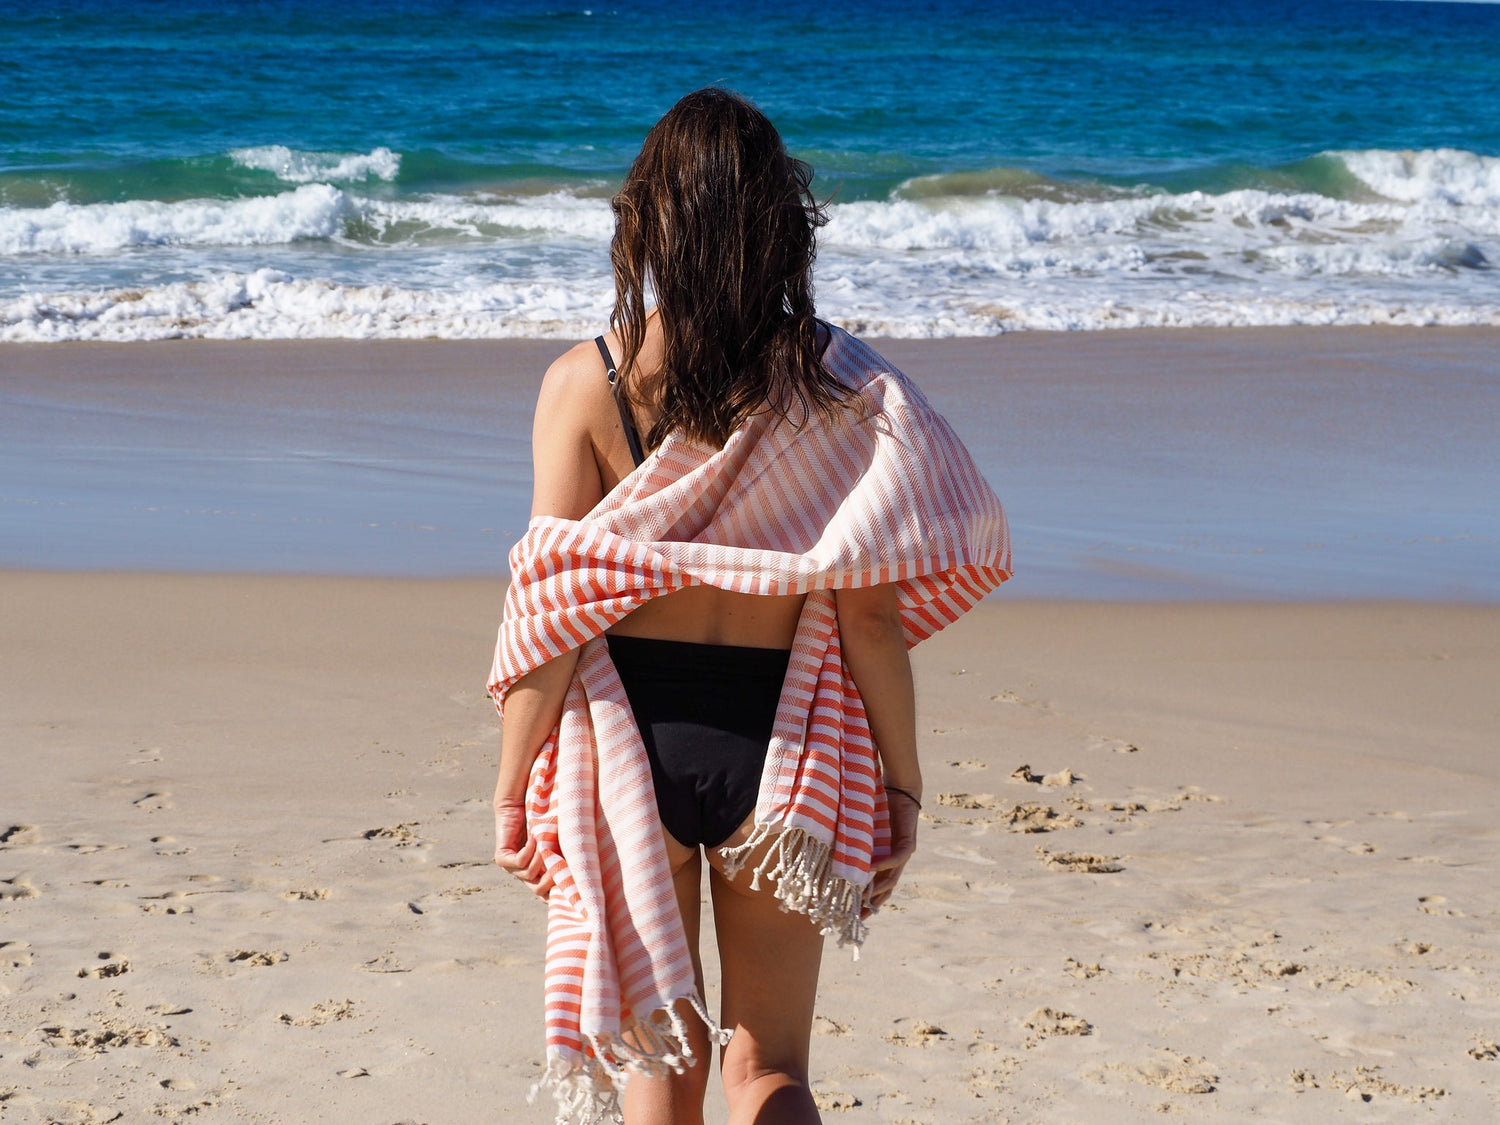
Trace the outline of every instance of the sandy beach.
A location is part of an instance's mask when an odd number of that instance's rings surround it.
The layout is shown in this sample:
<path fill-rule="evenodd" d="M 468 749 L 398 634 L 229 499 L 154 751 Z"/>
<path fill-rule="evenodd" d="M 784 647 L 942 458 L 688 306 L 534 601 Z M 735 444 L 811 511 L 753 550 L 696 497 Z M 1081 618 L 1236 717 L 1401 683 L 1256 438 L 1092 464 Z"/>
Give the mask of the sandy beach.
<path fill-rule="evenodd" d="M 861 961 L 828 953 L 815 1042 L 817 1090 L 830 1120 L 901 1122 L 1237 1121 L 1488 1122 L 1500 1106 L 1500 969 L 1494 894 L 1500 767 L 1494 752 L 1500 609 L 1430 605 L 1126 605 L 996 601 L 917 651 L 928 795 L 920 851 L 894 904 L 877 920 Z M 0 575 L 6 622 L 0 690 L 6 779 L 0 854 L 0 1110 L 13 1121 L 548 1121 L 550 1108 L 523 1102 L 539 1067 L 541 906 L 486 862 L 496 723 L 481 683 L 503 587 L 498 582 L 12 573 Z"/>
<path fill-rule="evenodd" d="M 1496 331 L 1301 330 L 1016 336 L 882 345 L 953 419 L 1012 510 L 1019 577 L 916 655 L 928 797 L 919 854 L 858 962 L 829 950 L 814 1047 L 816 1089 L 829 1121 L 909 1123 L 1327 1122 L 1492 1121 L 1500 1111 L 1500 943 L 1496 923 L 1500 621 L 1493 502 Z M 497 723 L 483 686 L 503 594 L 503 553 L 524 519 L 530 398 L 554 343 L 188 344 L 0 348 L 0 886 L 0 1121 L 548 1122 L 551 1107 L 524 1101 L 540 1069 L 542 906 L 488 863 Z"/>

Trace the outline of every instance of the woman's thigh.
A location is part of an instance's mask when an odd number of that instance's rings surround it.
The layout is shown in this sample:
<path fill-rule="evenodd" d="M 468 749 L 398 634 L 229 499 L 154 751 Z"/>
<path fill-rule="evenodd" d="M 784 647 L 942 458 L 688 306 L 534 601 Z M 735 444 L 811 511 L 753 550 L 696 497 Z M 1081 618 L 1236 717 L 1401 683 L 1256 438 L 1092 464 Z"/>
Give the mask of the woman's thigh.
<path fill-rule="evenodd" d="M 722 1064 L 726 1086 L 775 1070 L 806 1081 L 810 1038 L 823 943 L 818 927 L 800 912 L 784 912 L 763 880 L 761 890 L 750 891 L 751 873 L 759 856 L 753 857 L 733 880 L 724 875 L 716 855 L 711 852 L 710 884 L 721 967 L 722 1006 L 721 1024 L 735 1033 L 723 1055 Z"/>

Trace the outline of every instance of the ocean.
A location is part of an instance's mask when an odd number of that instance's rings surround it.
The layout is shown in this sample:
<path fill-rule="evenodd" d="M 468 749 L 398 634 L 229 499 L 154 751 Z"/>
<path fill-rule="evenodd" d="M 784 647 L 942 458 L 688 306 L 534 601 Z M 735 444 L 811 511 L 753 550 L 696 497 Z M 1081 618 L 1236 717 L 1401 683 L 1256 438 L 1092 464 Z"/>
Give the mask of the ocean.
<path fill-rule="evenodd" d="M 816 191 L 830 202 L 816 277 L 820 313 L 864 334 L 912 337 L 987 335 L 1019 329 L 1322 324 L 1500 325 L 1500 5 L 1337 1 L 1189 0 L 1014 2 L 631 3 L 592 7 L 468 0 L 366 0 L 358 5 L 220 0 L 77 0 L 0 6 L 0 341 L 145 340 L 178 337 L 584 337 L 600 330 L 612 305 L 609 202 L 648 127 L 685 91 L 721 83 L 756 100 L 817 172 Z"/>

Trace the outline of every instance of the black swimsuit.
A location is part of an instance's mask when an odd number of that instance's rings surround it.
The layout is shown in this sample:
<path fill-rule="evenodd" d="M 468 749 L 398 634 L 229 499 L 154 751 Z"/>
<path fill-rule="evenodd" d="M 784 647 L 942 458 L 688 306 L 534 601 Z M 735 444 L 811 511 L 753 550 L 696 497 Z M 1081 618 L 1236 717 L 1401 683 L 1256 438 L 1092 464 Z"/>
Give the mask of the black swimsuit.
<path fill-rule="evenodd" d="M 606 634 L 610 655 L 624 687 L 650 763 L 660 817 L 667 831 L 683 845 L 712 847 L 724 842 L 753 811 L 791 651 L 787 650 L 705 644 Z M 636 466 L 645 460 L 639 434 L 618 391 L 617 370 L 603 337 L 596 338 Z"/>

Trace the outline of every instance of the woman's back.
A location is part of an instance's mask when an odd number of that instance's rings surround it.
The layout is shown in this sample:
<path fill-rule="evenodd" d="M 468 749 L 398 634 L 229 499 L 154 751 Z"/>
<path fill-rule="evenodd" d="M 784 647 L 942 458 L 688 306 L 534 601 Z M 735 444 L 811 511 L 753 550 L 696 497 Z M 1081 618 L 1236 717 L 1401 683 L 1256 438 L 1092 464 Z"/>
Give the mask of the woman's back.
<path fill-rule="evenodd" d="M 571 456 L 571 464 L 536 474 L 537 481 L 560 482 L 547 492 L 537 492 L 532 514 L 580 519 L 634 469 L 634 461 L 599 351 L 591 341 L 574 347 L 552 365 L 545 377 L 532 442 L 538 458 Z M 779 649 L 790 648 L 804 599 L 804 595 L 774 596 L 745 594 L 704 586 L 695 586 L 650 600 L 607 631 L 611 634 L 707 644 Z M 649 319 L 636 370 L 650 371 L 661 357 L 661 330 L 655 317 Z M 634 422 L 639 433 L 649 433 L 660 415 L 648 400 L 635 407 Z M 603 337 L 612 355 L 619 356 L 622 344 L 613 332 Z"/>

